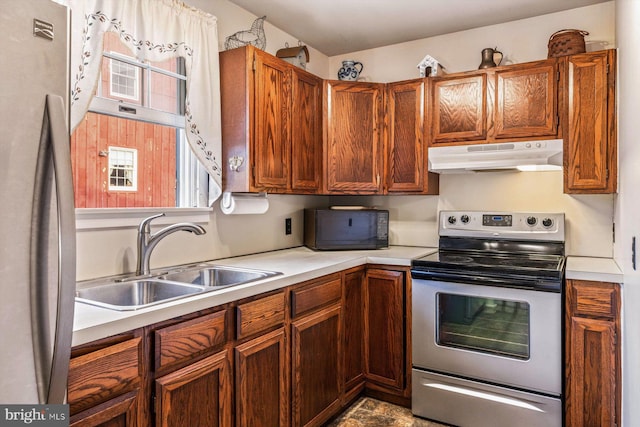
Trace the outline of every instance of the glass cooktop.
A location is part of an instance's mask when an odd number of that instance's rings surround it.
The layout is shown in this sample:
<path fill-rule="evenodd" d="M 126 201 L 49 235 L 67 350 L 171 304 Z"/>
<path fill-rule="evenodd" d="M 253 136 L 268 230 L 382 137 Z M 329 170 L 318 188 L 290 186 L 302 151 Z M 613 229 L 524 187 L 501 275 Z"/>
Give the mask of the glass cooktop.
<path fill-rule="evenodd" d="M 477 284 L 555 291 L 560 291 L 564 275 L 565 261 L 563 245 L 549 245 L 529 242 L 525 244 L 507 243 L 500 242 L 496 245 L 489 241 L 473 242 L 441 239 L 439 251 L 432 254 L 412 261 L 412 277 L 420 279 L 454 281 Z"/>

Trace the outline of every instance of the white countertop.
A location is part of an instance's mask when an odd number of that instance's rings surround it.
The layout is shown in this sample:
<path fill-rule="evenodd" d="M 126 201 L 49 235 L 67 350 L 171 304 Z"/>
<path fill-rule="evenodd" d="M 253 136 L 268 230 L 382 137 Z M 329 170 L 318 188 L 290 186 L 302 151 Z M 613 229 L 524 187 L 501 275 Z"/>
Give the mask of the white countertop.
<path fill-rule="evenodd" d="M 580 280 L 599 281 L 618 283 L 623 283 L 623 273 L 614 259 L 609 258 L 583 257 L 567 256 L 565 275 L 566 279 Z"/>
<path fill-rule="evenodd" d="M 360 251 L 314 251 L 305 247 L 300 247 L 251 255 L 215 260 L 215 264 L 278 271 L 284 274 L 267 279 L 185 298 L 134 311 L 116 311 L 80 303 L 75 303 L 73 346 L 78 345 L 197 311 L 249 297 L 309 280 L 325 275 L 366 264 L 377 264 L 411 266 L 411 260 L 436 252 L 438 248 L 393 246 L 387 249 Z M 623 277 L 621 270 L 612 258 L 579 257 L 568 256 L 566 266 L 566 279 L 601 281 L 622 283 Z"/>
<path fill-rule="evenodd" d="M 360 251 L 314 251 L 305 247 L 301 247 L 245 256 L 216 260 L 215 264 L 278 271 L 284 274 L 267 279 L 185 298 L 134 311 L 116 311 L 80 303 L 75 303 L 74 329 L 72 346 L 78 345 L 190 313 L 299 283 L 325 275 L 366 264 L 378 264 L 410 266 L 412 260 L 435 252 L 437 248 L 393 246 L 387 249 Z"/>

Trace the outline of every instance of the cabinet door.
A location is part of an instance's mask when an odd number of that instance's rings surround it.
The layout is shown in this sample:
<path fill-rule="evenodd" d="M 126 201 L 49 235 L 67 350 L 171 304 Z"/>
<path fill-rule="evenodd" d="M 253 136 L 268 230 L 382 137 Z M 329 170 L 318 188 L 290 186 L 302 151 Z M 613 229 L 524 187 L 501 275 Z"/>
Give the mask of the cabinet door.
<path fill-rule="evenodd" d="M 620 300 L 619 285 L 614 283 L 568 280 L 566 300 L 566 364 L 565 375 L 566 379 L 565 402 L 566 423 L 567 427 L 596 426 L 612 426 L 619 425 L 620 413 L 620 359 L 619 332 Z"/>
<path fill-rule="evenodd" d="M 344 357 L 343 368 L 346 393 L 353 389 L 359 389 L 364 383 L 364 337 L 363 333 L 364 325 L 363 308 L 364 304 L 363 293 L 364 270 L 360 269 L 359 270 L 345 273 L 343 289 L 343 351 Z M 348 396 L 345 400 L 349 401 Z"/>
<path fill-rule="evenodd" d="M 291 187 L 293 193 L 316 193 L 320 191 L 322 168 L 322 79 L 297 68 L 292 68 L 292 96 L 291 103 L 292 107 L 291 126 Z"/>
<path fill-rule="evenodd" d="M 480 74 L 438 78 L 432 82 L 432 98 L 430 112 L 431 144 L 436 143 L 462 141 L 485 140 L 487 136 L 487 77 L 485 72 Z"/>
<path fill-rule="evenodd" d="M 223 351 L 172 373 L 156 379 L 156 426 L 160 427 L 207 426 L 231 426 L 231 400 L 232 394 L 231 371 L 228 351 Z"/>
<path fill-rule="evenodd" d="M 73 416 L 70 421 L 70 427 L 135 427 L 139 425 L 137 421 L 139 400 L 139 391 L 137 390 L 108 401 L 91 409 Z"/>
<path fill-rule="evenodd" d="M 388 192 L 422 192 L 424 188 L 426 175 L 424 128 L 424 112 L 425 80 L 420 79 L 407 82 L 392 83 L 387 86 L 387 150 L 387 163 L 386 175 Z"/>
<path fill-rule="evenodd" d="M 493 135 L 496 139 L 547 136 L 556 138 L 558 121 L 557 108 L 557 89 L 558 73 L 555 59 L 522 65 L 501 68 L 495 72 L 495 130 Z"/>
<path fill-rule="evenodd" d="M 143 340 L 138 336 L 125 341 L 83 354 L 70 360 L 67 397 L 70 407 L 70 414 L 74 415 L 136 389 L 141 387 L 144 367 L 143 354 Z"/>
<path fill-rule="evenodd" d="M 381 180 L 382 166 L 382 150 L 381 137 L 383 85 L 371 83 L 327 81 L 326 99 L 325 142 L 325 150 L 326 190 L 331 193 L 349 193 L 372 194 L 379 193 L 382 189 Z"/>
<path fill-rule="evenodd" d="M 568 116 L 565 137 L 564 161 L 565 165 L 565 193 L 615 193 L 617 185 L 617 159 L 615 119 L 615 50 L 608 50 L 571 56 L 567 58 L 568 67 L 567 102 Z"/>
<path fill-rule="evenodd" d="M 293 426 L 320 426 L 339 409 L 342 387 L 340 364 L 341 349 L 340 340 L 341 318 L 341 305 L 334 305 L 298 320 L 292 323 L 292 376 Z"/>
<path fill-rule="evenodd" d="M 236 425 L 244 427 L 280 426 L 285 427 L 289 425 L 288 351 L 284 329 L 280 329 L 252 340 L 235 348 L 236 372 Z"/>
<path fill-rule="evenodd" d="M 571 333 L 567 351 L 568 355 L 567 412 L 567 426 L 615 426 L 616 402 L 616 342 L 615 323 L 606 320 L 572 317 L 570 326 Z"/>
<path fill-rule="evenodd" d="M 403 390 L 405 383 L 405 350 L 404 346 L 405 338 L 405 317 L 404 272 L 377 269 L 367 270 L 364 291 L 364 311 L 365 319 L 364 323 L 365 339 L 365 369 L 367 380 L 396 389 Z"/>
<path fill-rule="evenodd" d="M 259 50 L 255 50 L 254 101 L 254 125 L 252 141 L 253 151 L 252 163 L 254 170 L 254 186 L 259 190 L 267 190 L 271 192 L 286 192 L 289 184 L 290 144 L 290 88 L 291 90 L 289 67 L 287 63 Z"/>

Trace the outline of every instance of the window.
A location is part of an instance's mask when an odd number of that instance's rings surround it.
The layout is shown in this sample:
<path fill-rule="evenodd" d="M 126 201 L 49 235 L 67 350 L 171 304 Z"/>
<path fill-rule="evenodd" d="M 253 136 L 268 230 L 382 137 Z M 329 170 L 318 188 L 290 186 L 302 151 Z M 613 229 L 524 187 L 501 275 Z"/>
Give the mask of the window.
<path fill-rule="evenodd" d="M 116 191 L 137 191 L 137 150 L 133 149 L 117 147 L 109 147 L 109 175 L 110 179 L 109 184 L 109 190 Z"/>
<path fill-rule="evenodd" d="M 208 174 L 195 156 L 186 140 L 184 111 L 186 79 L 184 59 L 174 58 L 160 62 L 142 62 L 136 59 L 121 42 L 117 33 L 107 32 L 105 36 L 100 82 L 83 122 L 74 130 L 71 142 L 76 208 L 137 208 L 206 207 L 208 203 Z"/>
<path fill-rule="evenodd" d="M 119 97 L 139 101 L 139 67 L 127 63 L 113 58 L 110 61 L 110 95 L 114 97 Z"/>

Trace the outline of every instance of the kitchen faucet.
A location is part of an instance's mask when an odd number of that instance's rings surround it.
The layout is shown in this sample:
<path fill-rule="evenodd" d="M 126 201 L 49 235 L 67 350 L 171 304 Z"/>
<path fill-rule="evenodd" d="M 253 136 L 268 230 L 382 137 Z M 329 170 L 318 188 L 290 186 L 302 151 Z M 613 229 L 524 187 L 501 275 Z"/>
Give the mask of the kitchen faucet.
<path fill-rule="evenodd" d="M 143 219 L 138 228 L 137 247 L 137 266 L 136 275 L 140 276 L 149 275 L 150 271 L 149 263 L 151 253 L 160 240 L 172 233 L 180 230 L 192 232 L 197 235 L 201 235 L 206 233 L 205 229 L 197 224 L 189 223 L 178 223 L 170 225 L 153 234 L 150 233 L 150 224 L 152 220 L 160 217 L 165 216 L 165 212 Z"/>

